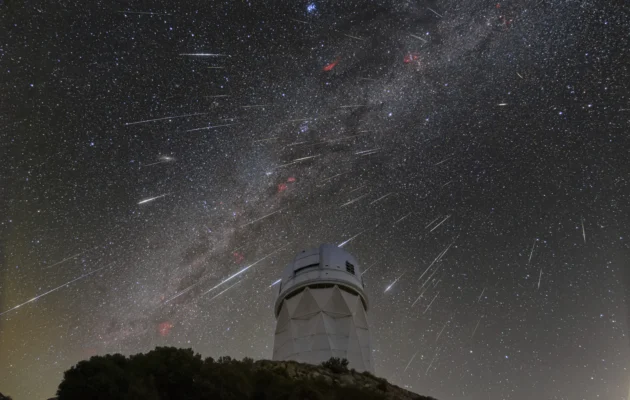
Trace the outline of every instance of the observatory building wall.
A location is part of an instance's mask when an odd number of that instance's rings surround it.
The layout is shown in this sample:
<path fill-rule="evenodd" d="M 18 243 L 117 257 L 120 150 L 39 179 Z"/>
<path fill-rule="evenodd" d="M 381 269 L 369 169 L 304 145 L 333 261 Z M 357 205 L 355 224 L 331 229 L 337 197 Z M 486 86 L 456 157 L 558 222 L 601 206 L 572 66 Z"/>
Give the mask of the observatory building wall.
<path fill-rule="evenodd" d="M 349 366 L 359 371 L 373 372 L 368 314 L 368 300 L 365 294 L 360 267 L 356 259 L 350 254 L 337 246 L 325 244 L 317 248 L 303 251 L 285 268 L 278 290 L 278 295 L 274 308 L 277 320 L 274 341 L 273 360 L 292 360 L 314 364 L 318 364 L 332 357 L 346 358 L 349 362 Z"/>

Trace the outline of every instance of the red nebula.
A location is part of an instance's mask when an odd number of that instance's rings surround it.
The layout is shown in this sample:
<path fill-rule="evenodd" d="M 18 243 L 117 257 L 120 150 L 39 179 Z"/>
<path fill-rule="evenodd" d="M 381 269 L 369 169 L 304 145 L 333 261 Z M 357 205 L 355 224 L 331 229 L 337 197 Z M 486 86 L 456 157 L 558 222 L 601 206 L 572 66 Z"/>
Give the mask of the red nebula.
<path fill-rule="evenodd" d="M 410 53 L 406 55 L 403 61 L 405 62 L 403 63 L 410 63 L 419 59 L 419 55 L 416 53 Z"/>
<path fill-rule="evenodd" d="M 336 60 L 329 64 L 324 67 L 323 66 L 323 71 L 330 71 L 339 63 L 340 59 L 341 58 L 337 58 Z"/>
<path fill-rule="evenodd" d="M 244 260 L 244 255 L 237 252 L 234 252 L 233 254 L 235 262 L 238 263 L 239 263 Z"/>
<path fill-rule="evenodd" d="M 501 8 L 500 7 L 500 3 L 497 3 L 496 6 L 497 9 Z"/>
<path fill-rule="evenodd" d="M 286 190 L 288 186 L 287 185 L 286 183 L 282 183 L 278 184 L 278 193 L 280 193 Z"/>
<path fill-rule="evenodd" d="M 296 181 L 296 178 L 294 177 L 289 177 L 287 180 L 287 182 L 291 183 Z"/>
<path fill-rule="evenodd" d="M 166 321 L 161 323 L 158 326 L 158 331 L 161 336 L 164 337 L 168 336 L 170 332 L 174 325 L 170 322 Z"/>

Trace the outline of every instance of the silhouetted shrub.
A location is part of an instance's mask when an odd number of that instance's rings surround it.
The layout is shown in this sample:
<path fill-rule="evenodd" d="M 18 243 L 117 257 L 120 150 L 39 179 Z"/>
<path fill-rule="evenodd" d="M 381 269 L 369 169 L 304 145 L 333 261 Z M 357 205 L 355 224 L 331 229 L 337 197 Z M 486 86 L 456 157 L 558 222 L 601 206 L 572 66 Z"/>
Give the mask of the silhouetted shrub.
<path fill-rule="evenodd" d="M 349 362 L 346 358 L 342 359 L 335 357 L 331 357 L 329 360 L 322 363 L 322 366 L 328 369 L 334 373 L 340 373 L 349 372 L 348 367 Z"/>
<path fill-rule="evenodd" d="M 254 360 L 252 358 L 246 357 L 244 359 L 243 357 L 242 363 L 246 365 L 250 366 L 254 364 Z"/>

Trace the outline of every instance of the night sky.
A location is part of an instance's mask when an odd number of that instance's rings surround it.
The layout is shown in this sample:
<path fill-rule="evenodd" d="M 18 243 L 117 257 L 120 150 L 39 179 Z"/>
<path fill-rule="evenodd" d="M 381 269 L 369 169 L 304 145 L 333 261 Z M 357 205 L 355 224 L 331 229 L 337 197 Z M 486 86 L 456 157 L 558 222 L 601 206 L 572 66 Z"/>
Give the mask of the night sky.
<path fill-rule="evenodd" d="M 272 307 L 282 269 L 298 251 L 325 243 L 341 244 L 361 262 L 368 291 L 376 373 L 396 384 L 439 399 L 626 399 L 629 392 L 628 300 L 630 296 L 629 208 L 630 15 L 627 3 L 619 0 L 429 1 L 181 1 L 47 2 L 3 0 L 0 9 L 0 391 L 18 400 L 51 398 L 66 368 L 95 354 L 145 352 L 159 345 L 190 347 L 204 356 L 271 358 L 275 323 Z"/>

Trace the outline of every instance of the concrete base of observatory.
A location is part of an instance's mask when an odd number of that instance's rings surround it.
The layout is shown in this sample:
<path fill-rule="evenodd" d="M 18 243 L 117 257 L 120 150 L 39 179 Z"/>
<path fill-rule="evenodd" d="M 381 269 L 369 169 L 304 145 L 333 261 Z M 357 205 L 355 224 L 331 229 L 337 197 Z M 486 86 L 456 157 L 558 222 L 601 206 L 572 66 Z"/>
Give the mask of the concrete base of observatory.
<path fill-rule="evenodd" d="M 336 284 L 329 283 L 308 287 L 283 299 L 277 317 L 277 324 L 275 334 L 273 360 L 293 360 L 313 364 L 319 364 L 333 357 L 346 358 L 349 362 L 349 366 L 359 371 L 373 372 L 371 353 L 370 335 L 364 300 L 356 293 Z"/>

